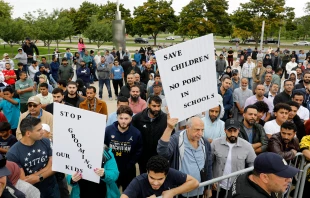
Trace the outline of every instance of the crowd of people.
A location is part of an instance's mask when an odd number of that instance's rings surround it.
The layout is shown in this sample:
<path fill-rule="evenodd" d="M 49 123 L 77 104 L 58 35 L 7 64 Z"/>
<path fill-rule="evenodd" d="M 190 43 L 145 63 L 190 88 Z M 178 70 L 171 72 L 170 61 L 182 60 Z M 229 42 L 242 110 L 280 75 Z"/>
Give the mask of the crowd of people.
<path fill-rule="evenodd" d="M 49 63 L 45 57 L 38 57 L 39 49 L 28 38 L 15 57 L 18 61 L 16 69 L 6 53 L 0 67 L 0 99 L 0 122 L 0 169 L 1 197 L 81 198 L 92 197 L 124 198 L 141 197 L 197 197 L 225 197 L 228 191 L 228 197 L 250 197 L 253 192 L 262 197 L 271 197 L 288 193 L 287 189 L 298 170 L 286 164 L 295 158 L 297 152 L 301 152 L 310 160 L 310 122 L 309 118 L 310 72 L 310 50 L 307 55 L 301 50 L 298 54 L 287 49 L 283 51 L 240 49 L 236 53 L 230 48 L 227 53 L 225 48 L 215 61 L 216 73 L 219 80 L 217 106 L 183 121 L 170 117 L 154 51 L 151 46 L 139 48 L 132 56 L 127 50 L 119 49 L 106 50 L 103 55 L 92 50 L 88 51 L 82 39 L 78 42 L 78 51 L 73 54 L 68 47 L 63 57 L 55 50 L 53 61 Z M 101 167 L 95 167 L 94 171 L 100 178 L 99 184 L 84 180 L 82 171 L 69 175 L 52 171 L 53 117 L 53 106 L 55 102 L 107 115 L 106 129 L 97 129 L 105 131 L 104 148 Z M 212 188 L 198 187 L 198 183 L 245 169 L 254 165 L 254 171 L 245 175 L 224 180 L 214 184 Z M 115 99 L 117 103 L 117 112 L 108 112 L 107 104 L 103 99 L 105 84 L 109 100 Z M 308 197 L 310 182 L 306 181 L 304 196 Z M 99 90 L 93 85 L 96 80 L 99 85 Z M 72 187 L 69 194 L 68 185 Z"/>

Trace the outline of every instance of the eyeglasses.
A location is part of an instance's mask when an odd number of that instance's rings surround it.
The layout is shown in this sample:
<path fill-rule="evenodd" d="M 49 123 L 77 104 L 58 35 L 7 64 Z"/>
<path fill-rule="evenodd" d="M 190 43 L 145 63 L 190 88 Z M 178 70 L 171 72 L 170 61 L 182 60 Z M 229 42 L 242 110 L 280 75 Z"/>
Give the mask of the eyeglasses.
<path fill-rule="evenodd" d="M 35 108 L 39 105 L 34 104 L 28 104 L 28 107 L 30 108 L 33 107 Z"/>

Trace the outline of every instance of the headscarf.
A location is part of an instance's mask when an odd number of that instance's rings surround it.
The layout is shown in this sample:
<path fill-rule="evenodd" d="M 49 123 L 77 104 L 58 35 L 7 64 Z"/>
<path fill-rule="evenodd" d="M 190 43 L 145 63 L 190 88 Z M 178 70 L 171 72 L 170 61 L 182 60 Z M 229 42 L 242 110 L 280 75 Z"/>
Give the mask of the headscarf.
<path fill-rule="evenodd" d="M 6 163 L 6 167 L 10 170 L 11 174 L 11 175 L 8 176 L 9 180 L 11 181 L 14 186 L 15 186 L 17 182 L 20 178 L 20 170 L 19 166 L 14 162 L 8 161 Z"/>

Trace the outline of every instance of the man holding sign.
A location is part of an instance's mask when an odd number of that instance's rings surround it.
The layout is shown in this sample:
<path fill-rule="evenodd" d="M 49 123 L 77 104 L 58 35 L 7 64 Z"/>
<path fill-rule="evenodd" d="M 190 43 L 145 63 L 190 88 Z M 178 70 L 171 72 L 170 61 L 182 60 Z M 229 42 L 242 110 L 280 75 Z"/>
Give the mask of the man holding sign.
<path fill-rule="evenodd" d="M 41 121 L 39 118 L 31 117 L 27 117 L 22 120 L 20 124 L 20 128 L 22 135 L 22 139 L 11 147 L 6 156 L 8 160 L 16 163 L 21 169 L 21 179 L 33 185 L 39 189 L 42 197 L 47 198 L 60 198 L 59 190 L 56 179 L 52 170 L 52 152 L 50 140 L 46 138 L 43 138 L 43 133 Z"/>

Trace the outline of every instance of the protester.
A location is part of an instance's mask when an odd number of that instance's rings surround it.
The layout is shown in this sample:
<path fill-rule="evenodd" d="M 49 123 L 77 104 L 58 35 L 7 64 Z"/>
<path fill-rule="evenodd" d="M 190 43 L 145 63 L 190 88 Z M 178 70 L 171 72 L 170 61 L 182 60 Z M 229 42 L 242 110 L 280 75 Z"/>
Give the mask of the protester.
<path fill-rule="evenodd" d="M 248 79 L 246 78 L 242 78 L 241 81 L 241 87 L 234 90 L 233 95 L 234 106 L 233 111 L 234 111 L 234 115 L 233 117 L 239 121 L 242 121 L 243 117 L 244 107 L 246 100 L 253 95 L 253 92 L 249 89 L 248 88 Z"/>
<path fill-rule="evenodd" d="M 100 197 L 113 198 L 120 197 L 119 191 L 115 183 L 119 175 L 119 173 L 115 159 L 111 149 L 104 145 L 104 152 L 102 158 L 102 164 L 100 168 L 95 168 L 94 171 L 100 178 L 99 184 L 83 179 L 83 176 L 81 172 L 77 172 L 73 175 L 68 175 L 67 178 L 68 183 L 72 188 L 71 194 L 71 198 L 79 198 Z"/>
<path fill-rule="evenodd" d="M 141 100 L 140 93 L 140 87 L 136 86 L 138 85 L 133 85 L 130 89 L 129 108 L 130 107 L 131 108 L 134 114 L 136 114 L 142 112 L 147 106 L 146 101 L 142 99 Z"/>
<path fill-rule="evenodd" d="M 96 88 L 92 86 L 88 86 L 86 90 L 87 99 L 82 102 L 79 104 L 79 108 L 86 110 L 87 110 L 98 113 L 106 115 L 108 115 L 108 111 L 107 107 L 106 102 L 102 101 L 104 100 L 98 100 L 100 99 L 96 98 Z"/>
<path fill-rule="evenodd" d="M 230 111 L 233 106 L 233 99 L 232 90 L 230 88 L 231 84 L 231 80 L 230 78 L 225 76 L 226 77 L 223 77 L 221 81 L 222 81 L 222 85 L 219 87 L 218 88 L 218 94 L 220 94 L 222 96 L 223 100 L 223 104 L 225 112 L 225 113 L 222 119 L 224 121 L 228 119 L 229 117 Z"/>
<path fill-rule="evenodd" d="M 70 81 L 67 85 L 67 91 L 68 92 L 64 93 L 64 101 L 70 104 L 75 107 L 79 107 L 80 103 L 84 101 L 84 100 L 77 92 L 77 83 Z"/>
<path fill-rule="evenodd" d="M 253 77 L 252 77 L 254 66 L 255 68 L 255 64 L 251 61 L 251 57 L 249 55 L 247 58 L 247 61 L 244 63 L 242 67 L 241 74 L 243 78 L 247 78 L 248 80 L 248 86 L 249 86 L 248 88 L 252 90 L 253 82 Z"/>
<path fill-rule="evenodd" d="M 256 106 L 257 110 L 257 116 L 256 123 L 261 124 L 259 125 L 263 126 L 265 125 L 265 121 L 262 119 L 265 114 L 269 112 L 269 108 L 267 104 L 263 101 L 257 101 L 257 102 L 253 104 Z"/>
<path fill-rule="evenodd" d="M 116 98 L 115 97 L 116 101 L 119 93 L 118 89 L 119 90 L 121 89 L 123 85 L 124 71 L 122 66 L 120 66 L 118 61 L 114 61 L 114 65 L 112 66 L 111 73 L 111 77 L 114 89 L 115 96 Z"/>
<path fill-rule="evenodd" d="M 198 181 L 191 176 L 171 168 L 169 168 L 169 164 L 168 160 L 163 157 L 159 156 L 154 156 L 149 159 L 146 166 L 147 172 L 140 175 L 133 179 L 121 196 L 121 198 L 129 198 L 133 197 L 137 198 L 154 197 L 162 196 L 165 197 L 173 197 L 180 194 L 184 194 L 197 188 L 199 184 Z"/>
<path fill-rule="evenodd" d="M 291 100 L 291 97 L 294 86 L 293 82 L 290 80 L 285 80 L 284 83 L 284 91 L 276 95 L 274 99 L 273 104 L 275 105 L 279 103 L 284 103 Z"/>
<path fill-rule="evenodd" d="M 55 101 L 57 103 L 58 103 L 66 105 L 73 106 L 73 105 L 69 103 L 64 101 L 64 94 L 63 90 L 59 88 L 55 88 L 52 93 L 53 99 L 53 103 L 47 105 L 45 109 L 48 112 L 52 114 L 53 114 L 54 106 Z"/>
<path fill-rule="evenodd" d="M 298 169 L 289 165 L 284 161 L 282 157 L 274 153 L 266 152 L 258 155 L 254 162 L 254 170 L 248 173 L 240 175 L 233 183 L 228 195 L 229 198 L 250 197 L 277 197 L 276 194 L 284 194 L 287 190 L 292 181 L 292 179 L 299 171 Z"/>
<path fill-rule="evenodd" d="M 68 66 L 68 60 L 65 58 L 63 58 L 62 61 L 62 63 L 59 68 L 58 72 L 59 78 L 59 80 L 64 80 L 68 82 L 72 80 L 74 75 L 74 72 L 72 66 L 69 64 Z"/>
<path fill-rule="evenodd" d="M 295 124 L 297 130 L 296 132 L 296 136 L 300 143 L 301 139 L 305 136 L 305 130 L 304 121 L 300 119 L 300 118 L 297 114 L 298 110 L 300 107 L 300 106 L 297 102 L 293 101 L 288 101 L 287 104 L 291 107 L 291 111 L 289 112 L 287 121 L 289 121 Z"/>
<path fill-rule="evenodd" d="M 40 99 L 41 107 L 41 108 L 45 109 L 47 105 L 52 103 L 53 102 L 53 98 L 52 94 L 48 92 L 48 84 L 46 83 L 40 83 L 39 87 L 40 91 L 40 94 L 35 95 Z"/>
<path fill-rule="evenodd" d="M 11 127 L 10 123 L 6 122 L 0 122 L 0 153 L 5 156 L 5 155 L 8 151 L 17 141 L 16 137 L 15 136 L 11 134 Z"/>
<path fill-rule="evenodd" d="M 117 110 L 116 115 L 117 113 L 117 121 L 112 124 L 106 128 L 105 137 L 104 141 L 106 145 L 107 145 L 111 148 L 115 158 L 119 172 L 119 177 L 116 183 L 117 183 L 118 187 L 121 186 L 125 190 L 129 184 L 132 180 L 132 179 L 136 177 L 136 169 L 135 165 L 138 161 L 142 152 L 142 139 L 140 131 L 131 124 L 133 113 L 129 106 L 120 106 Z"/>
<path fill-rule="evenodd" d="M 297 112 L 297 114 L 300 118 L 301 119 L 305 121 L 309 119 L 309 110 L 303 106 L 303 102 L 305 97 L 303 93 L 300 91 L 295 91 L 292 95 L 292 101 L 294 101 L 298 103 L 299 104 L 299 108 Z"/>
<path fill-rule="evenodd" d="M 170 118 L 168 113 L 167 127 L 164 132 L 162 136 L 158 142 L 157 149 L 158 154 L 166 158 L 170 163 L 170 167 L 180 171 L 193 177 L 200 183 L 208 180 L 212 179 L 212 164 L 211 147 L 209 141 L 203 137 L 204 124 L 200 117 L 193 117 L 188 119 L 187 123 L 186 130 L 176 133 L 172 135 L 173 130 L 175 126 L 178 122 L 178 118 Z M 185 194 L 179 195 L 179 197 L 202 197 L 204 194 L 204 188 L 199 188 Z M 212 192 L 210 190 L 209 194 Z"/>

